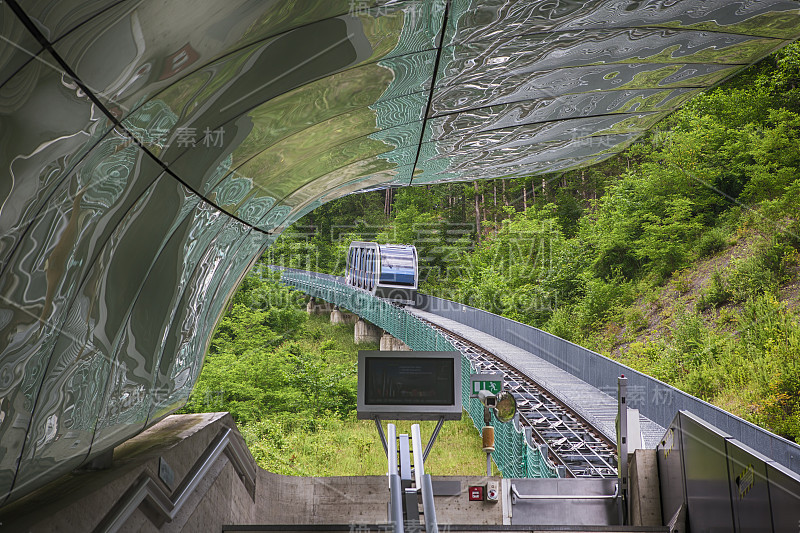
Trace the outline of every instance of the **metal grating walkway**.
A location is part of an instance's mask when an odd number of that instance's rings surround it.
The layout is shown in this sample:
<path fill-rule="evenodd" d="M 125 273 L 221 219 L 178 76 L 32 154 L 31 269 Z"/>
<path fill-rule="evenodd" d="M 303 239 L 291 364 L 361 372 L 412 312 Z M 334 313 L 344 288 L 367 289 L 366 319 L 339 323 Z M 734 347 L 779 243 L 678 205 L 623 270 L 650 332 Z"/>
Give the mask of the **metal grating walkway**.
<path fill-rule="evenodd" d="M 531 379 L 489 353 L 437 326 L 432 325 L 460 350 L 476 372 L 502 371 L 504 375 L 504 389 L 511 391 L 516 399 L 520 425 L 531 429 L 531 440 L 540 446 L 544 445 L 547 449 L 546 456 L 567 470 L 559 476 L 600 478 L 617 477 L 617 463 L 614 445 L 591 428 L 589 424 L 577 417 L 574 412 L 559 403 Z"/>
<path fill-rule="evenodd" d="M 567 372 L 542 359 L 536 355 L 497 338 L 455 321 L 427 312 L 411 308 L 406 308 L 410 313 L 460 337 L 500 359 L 530 378 L 550 395 L 576 413 L 590 425 L 598 430 L 609 442 L 616 443 L 615 421 L 617 412 L 617 403 L 616 399 Z M 640 414 L 640 424 L 646 448 L 655 448 L 664 434 L 666 429 Z"/>

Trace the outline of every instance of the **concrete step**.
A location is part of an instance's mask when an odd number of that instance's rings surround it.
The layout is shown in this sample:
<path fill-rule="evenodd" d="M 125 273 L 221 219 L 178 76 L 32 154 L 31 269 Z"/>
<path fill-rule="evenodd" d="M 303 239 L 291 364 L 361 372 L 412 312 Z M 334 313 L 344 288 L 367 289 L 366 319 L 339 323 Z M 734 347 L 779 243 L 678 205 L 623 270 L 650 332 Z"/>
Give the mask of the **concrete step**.
<path fill-rule="evenodd" d="M 666 533 L 670 530 L 667 526 L 660 527 L 624 526 L 566 526 L 474 525 L 440 524 L 439 528 L 442 533 L 465 532 L 477 533 L 512 532 L 539 533 Z M 299 533 L 314 533 L 332 531 L 346 531 L 356 533 L 388 532 L 393 530 L 389 524 L 292 524 L 290 525 L 224 525 L 222 531 L 226 533 L 243 533 L 247 532 L 272 531 Z M 410 531 L 420 532 L 424 529 L 411 529 Z"/>

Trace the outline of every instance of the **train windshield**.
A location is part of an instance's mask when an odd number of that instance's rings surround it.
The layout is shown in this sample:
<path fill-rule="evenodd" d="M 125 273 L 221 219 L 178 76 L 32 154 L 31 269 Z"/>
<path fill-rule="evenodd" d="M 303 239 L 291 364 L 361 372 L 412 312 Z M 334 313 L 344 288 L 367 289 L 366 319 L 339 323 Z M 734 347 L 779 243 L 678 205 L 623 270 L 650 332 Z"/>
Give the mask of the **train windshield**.
<path fill-rule="evenodd" d="M 412 286 L 416 285 L 415 275 L 416 265 L 414 250 L 412 247 L 395 247 L 381 246 L 381 272 L 380 279 L 381 283 L 385 283 Z"/>

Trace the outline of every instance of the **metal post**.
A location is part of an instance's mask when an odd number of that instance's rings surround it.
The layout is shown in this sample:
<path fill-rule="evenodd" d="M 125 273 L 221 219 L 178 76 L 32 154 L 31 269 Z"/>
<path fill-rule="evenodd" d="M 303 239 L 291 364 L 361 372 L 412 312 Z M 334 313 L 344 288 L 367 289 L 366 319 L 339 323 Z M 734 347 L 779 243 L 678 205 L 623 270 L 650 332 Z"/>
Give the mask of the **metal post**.
<path fill-rule="evenodd" d="M 422 475 L 422 488 L 421 486 L 423 508 L 426 533 L 438 533 L 438 524 L 434 504 L 434 499 L 431 476 L 428 474 Z"/>
<path fill-rule="evenodd" d="M 404 533 L 404 527 L 402 497 L 403 492 L 402 490 L 400 477 L 397 473 L 389 475 L 390 485 L 390 523 L 393 524 L 395 533 Z"/>
<path fill-rule="evenodd" d="M 419 424 L 413 424 L 411 428 L 412 436 L 412 445 L 414 461 L 414 470 L 415 484 L 418 491 L 422 488 L 421 479 L 424 474 L 424 462 L 422 448 L 420 429 Z"/>
<path fill-rule="evenodd" d="M 381 423 L 380 419 L 377 415 L 374 419 L 381 441 L 381 442 L 386 453 L 388 457 L 388 447 L 386 439 Z"/>
<path fill-rule="evenodd" d="M 438 422 L 427 445 L 423 455 L 423 461 L 426 460 L 438 435 L 438 434 L 442 427 L 444 422 L 444 416 L 440 417 Z"/>
<path fill-rule="evenodd" d="M 388 462 L 388 471 L 390 494 L 390 512 L 389 521 L 393 524 L 395 533 L 404 533 L 403 509 L 402 498 L 403 494 L 400 476 L 398 475 L 396 427 L 392 422 L 387 425 L 388 440 L 387 444 L 389 445 L 387 454 Z"/>
<path fill-rule="evenodd" d="M 389 446 L 387 455 L 388 459 L 388 475 L 398 475 L 397 449 L 396 425 L 390 422 L 387 426 L 387 430 L 388 436 L 387 443 Z"/>
<path fill-rule="evenodd" d="M 628 435 L 627 420 L 627 378 L 622 374 L 618 379 L 618 433 L 617 437 L 618 461 L 620 505 L 619 509 L 620 525 L 625 525 L 627 522 L 627 492 L 628 470 L 628 444 L 627 439 Z"/>
<path fill-rule="evenodd" d="M 435 510 L 431 476 L 424 473 L 424 455 L 422 451 L 422 445 L 419 424 L 412 424 L 412 442 L 414 458 L 414 464 L 415 482 L 418 490 L 421 492 L 425 525 L 425 531 L 428 533 L 438 533 L 438 525 Z"/>

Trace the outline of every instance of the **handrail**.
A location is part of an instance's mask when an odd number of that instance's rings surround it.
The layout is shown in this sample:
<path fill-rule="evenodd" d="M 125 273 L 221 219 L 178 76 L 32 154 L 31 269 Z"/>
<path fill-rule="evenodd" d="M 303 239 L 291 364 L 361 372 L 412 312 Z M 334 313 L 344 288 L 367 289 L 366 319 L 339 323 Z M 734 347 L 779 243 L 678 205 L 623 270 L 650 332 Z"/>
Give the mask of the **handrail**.
<path fill-rule="evenodd" d="M 424 461 L 422 449 L 421 436 L 420 428 L 419 424 L 413 424 L 411 428 L 412 448 L 414 460 L 414 470 L 415 484 L 418 492 L 420 491 L 421 485 L 421 479 L 424 474 Z"/>
<path fill-rule="evenodd" d="M 148 470 L 143 472 L 137 480 L 112 508 L 95 528 L 93 533 L 109 533 L 118 531 L 132 514 L 146 500 L 155 516 L 147 515 L 157 527 L 166 522 L 172 521 L 197 487 L 221 456 L 226 455 L 254 501 L 255 497 L 256 469 L 245 459 L 246 453 L 243 444 L 232 436 L 234 431 L 230 428 L 225 428 L 209 445 L 203 454 L 194 464 L 172 495 L 168 495 Z"/>
<path fill-rule="evenodd" d="M 389 521 L 394 527 L 394 533 L 403 533 L 404 529 L 402 502 L 402 486 L 400 477 L 398 473 L 397 456 L 397 445 L 396 426 L 390 422 L 387 426 L 387 450 L 388 472 L 390 494 Z"/>
<path fill-rule="evenodd" d="M 412 424 L 412 439 L 414 462 L 415 484 L 422 497 L 423 511 L 425 523 L 425 529 L 426 533 L 437 533 L 439 532 L 435 509 L 431 476 L 424 473 L 424 454 L 422 450 L 422 444 L 419 424 Z M 440 418 L 440 423 L 437 427 L 444 421 Z M 431 438 L 432 443 L 436 435 Z"/>
<path fill-rule="evenodd" d="M 524 495 L 520 494 L 517 489 L 515 484 L 512 483 L 511 487 L 512 497 L 512 504 L 514 498 L 526 500 L 539 499 L 555 500 L 558 499 L 578 499 L 582 500 L 591 499 L 617 499 L 619 496 L 619 483 L 615 484 L 615 490 L 613 495 L 558 495 L 546 494 Z"/>

